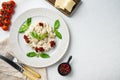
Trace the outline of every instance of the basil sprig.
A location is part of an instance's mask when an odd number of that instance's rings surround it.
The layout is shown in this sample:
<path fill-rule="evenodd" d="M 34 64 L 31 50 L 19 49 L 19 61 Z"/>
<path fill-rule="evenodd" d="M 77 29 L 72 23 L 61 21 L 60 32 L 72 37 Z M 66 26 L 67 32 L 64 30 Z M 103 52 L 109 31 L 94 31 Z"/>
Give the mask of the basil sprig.
<path fill-rule="evenodd" d="M 30 32 L 30 35 L 34 38 L 38 39 L 39 40 L 40 39 L 40 35 L 38 33 L 34 32 Z"/>
<path fill-rule="evenodd" d="M 30 26 L 31 22 L 31 18 L 28 18 L 26 22 L 26 25 L 29 26 Z"/>
<path fill-rule="evenodd" d="M 46 53 L 42 52 L 42 53 L 30 52 L 28 52 L 27 55 L 29 57 L 37 57 L 46 58 L 50 58 L 50 56 Z"/>
<path fill-rule="evenodd" d="M 30 35 L 34 38 L 38 40 L 42 40 L 46 38 L 48 35 L 49 34 L 45 33 L 41 35 L 40 35 L 36 32 L 32 31 L 34 32 L 30 32 Z"/>
<path fill-rule="evenodd" d="M 58 30 L 60 25 L 60 21 L 58 20 L 56 20 L 54 24 L 54 32 L 56 36 L 60 39 L 62 39 L 62 35 Z"/>
<path fill-rule="evenodd" d="M 45 58 L 49 58 L 51 56 L 47 55 L 49 54 L 43 53 L 38 54 L 41 56 L 39 57 Z"/>
<path fill-rule="evenodd" d="M 31 23 L 31 18 L 28 18 L 22 26 L 20 27 L 19 32 L 20 33 L 24 33 L 29 27 Z"/>
<path fill-rule="evenodd" d="M 27 54 L 28 57 L 34 57 L 38 55 L 34 52 L 30 52 L 28 53 Z"/>
<path fill-rule="evenodd" d="M 40 36 L 40 40 L 42 40 L 46 38 L 47 36 L 48 38 L 48 34 L 46 33 L 45 33 Z"/>
<path fill-rule="evenodd" d="M 54 29 L 58 29 L 60 25 L 60 24 L 59 20 L 56 20 L 54 24 Z"/>
<path fill-rule="evenodd" d="M 55 31 L 54 29 L 54 31 L 56 35 L 59 39 L 62 39 L 62 36 L 60 32 L 56 29 Z"/>

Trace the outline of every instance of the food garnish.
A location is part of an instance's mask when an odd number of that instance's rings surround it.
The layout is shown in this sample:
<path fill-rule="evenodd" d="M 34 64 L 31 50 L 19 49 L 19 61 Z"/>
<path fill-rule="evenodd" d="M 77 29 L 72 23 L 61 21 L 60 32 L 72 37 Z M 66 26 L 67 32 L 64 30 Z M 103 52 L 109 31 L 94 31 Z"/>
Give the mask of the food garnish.
<path fill-rule="evenodd" d="M 39 40 L 40 39 L 40 35 L 38 33 L 34 32 L 30 32 L 30 35 L 34 38 L 38 39 Z"/>
<path fill-rule="evenodd" d="M 31 18 L 28 18 L 22 26 L 20 27 L 19 32 L 20 33 L 24 33 L 30 26 L 31 22 Z"/>
<path fill-rule="evenodd" d="M 56 20 L 54 24 L 54 28 L 55 30 L 59 28 L 60 24 L 59 20 Z"/>
<path fill-rule="evenodd" d="M 30 52 L 28 53 L 27 54 L 28 57 L 33 57 L 37 56 L 36 52 Z"/>
<path fill-rule="evenodd" d="M 56 35 L 59 39 L 62 39 L 62 36 L 60 32 L 56 29 L 55 31 L 54 29 L 54 31 Z"/>
<path fill-rule="evenodd" d="M 54 24 L 54 32 L 59 39 L 62 39 L 62 35 L 61 34 L 58 30 L 60 25 L 60 21 L 58 20 L 56 20 Z"/>
<path fill-rule="evenodd" d="M 45 58 L 49 58 L 50 56 L 46 53 L 42 53 L 41 52 L 40 57 Z"/>
<path fill-rule="evenodd" d="M 48 35 L 49 34 L 45 33 L 41 35 L 37 34 L 39 33 L 34 32 L 30 32 L 30 33 L 32 37 L 38 39 L 36 40 L 41 40 L 45 39 Z"/>
<path fill-rule="evenodd" d="M 50 56 L 46 53 L 42 52 L 42 53 L 30 52 L 26 54 L 28 55 L 26 56 L 31 57 L 38 57 L 45 58 L 49 58 Z"/>

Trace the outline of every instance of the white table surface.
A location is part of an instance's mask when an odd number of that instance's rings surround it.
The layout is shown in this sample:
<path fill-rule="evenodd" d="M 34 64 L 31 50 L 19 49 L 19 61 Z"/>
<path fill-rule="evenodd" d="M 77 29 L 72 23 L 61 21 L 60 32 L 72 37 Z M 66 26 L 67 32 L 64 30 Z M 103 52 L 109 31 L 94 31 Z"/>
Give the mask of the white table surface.
<path fill-rule="evenodd" d="M 48 80 L 96 80 L 120 80 L 120 0 L 82 0 L 82 4 L 79 7 L 76 12 L 72 17 L 68 17 L 64 15 L 44 0 L 15 0 L 15 1 L 17 4 L 16 11 L 12 19 L 12 22 L 14 22 L 17 17 L 25 11 L 32 8 L 42 8 L 40 7 L 48 8 L 59 14 L 66 22 L 67 23 L 70 30 L 71 40 L 70 45 L 66 54 L 59 62 L 52 66 L 47 68 L 48 76 Z M 71 62 L 72 69 L 72 73 L 69 75 L 65 77 L 59 75 L 57 71 L 58 64 L 59 64 L 66 61 L 71 54 L 73 57 L 73 58 Z M 0 29 L 0 40 L 2 40 L 6 38 L 9 34 L 9 32 L 5 32 Z M 7 1 L 5 0 L 0 0 L 0 3 L 2 3 L 2 1 Z"/>

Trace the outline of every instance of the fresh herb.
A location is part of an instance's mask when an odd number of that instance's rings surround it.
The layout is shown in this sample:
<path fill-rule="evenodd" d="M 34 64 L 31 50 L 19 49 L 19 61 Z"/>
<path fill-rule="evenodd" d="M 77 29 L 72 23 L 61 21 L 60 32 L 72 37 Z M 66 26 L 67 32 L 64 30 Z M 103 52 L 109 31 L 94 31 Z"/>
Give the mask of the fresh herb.
<path fill-rule="evenodd" d="M 31 18 L 28 18 L 26 22 L 27 26 L 30 26 L 31 22 Z"/>
<path fill-rule="evenodd" d="M 56 20 L 54 24 L 54 32 L 59 39 L 62 39 L 62 35 L 61 34 L 58 30 L 60 25 L 60 21 L 58 20 Z"/>
<path fill-rule="evenodd" d="M 28 18 L 22 26 L 20 27 L 19 32 L 20 33 L 24 33 L 29 27 L 31 23 L 31 18 Z"/>
<path fill-rule="evenodd" d="M 28 53 L 27 54 L 28 57 L 34 57 L 38 55 L 34 52 L 30 52 Z"/>
<path fill-rule="evenodd" d="M 38 39 L 36 40 L 41 40 L 45 39 L 48 35 L 49 34 L 45 33 L 41 35 L 37 34 L 39 33 L 34 32 L 30 32 L 30 34 L 32 37 Z"/>
<path fill-rule="evenodd" d="M 26 54 L 28 55 L 26 56 L 31 57 L 37 57 L 46 58 L 50 58 L 50 57 L 47 53 L 43 53 L 42 51 L 42 53 L 30 52 Z"/>
<path fill-rule="evenodd" d="M 56 35 L 59 39 L 62 39 L 62 37 L 61 33 L 57 30 L 54 31 Z"/>
<path fill-rule="evenodd" d="M 45 33 L 41 35 L 40 38 L 41 40 L 45 39 L 48 35 L 49 34 Z"/>
<path fill-rule="evenodd" d="M 49 58 L 50 56 L 49 55 L 45 53 L 41 53 L 40 56 L 40 57 L 45 58 Z"/>
<path fill-rule="evenodd" d="M 54 29 L 58 29 L 60 25 L 60 24 L 59 20 L 56 20 L 54 24 Z"/>
<path fill-rule="evenodd" d="M 38 39 L 39 40 L 40 39 L 40 35 L 38 33 L 34 32 L 30 32 L 30 35 L 34 38 Z"/>

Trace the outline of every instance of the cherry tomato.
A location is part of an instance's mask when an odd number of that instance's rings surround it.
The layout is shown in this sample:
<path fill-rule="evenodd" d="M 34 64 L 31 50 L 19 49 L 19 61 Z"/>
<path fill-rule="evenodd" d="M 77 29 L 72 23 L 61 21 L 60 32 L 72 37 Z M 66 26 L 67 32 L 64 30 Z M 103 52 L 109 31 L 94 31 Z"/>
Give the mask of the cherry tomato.
<path fill-rule="evenodd" d="M 3 18 L 4 17 L 0 16 L 0 27 L 3 26 Z"/>
<path fill-rule="evenodd" d="M 1 26 L 4 31 L 5 31 L 9 30 L 9 26 L 11 23 L 10 19 L 13 13 L 14 13 L 14 9 L 16 5 L 16 3 L 12 0 L 5 2 L 2 3 L 2 9 L 0 9 L 0 28 Z"/>
<path fill-rule="evenodd" d="M 16 5 L 16 3 L 12 0 L 8 2 L 10 8 L 14 8 Z"/>
<path fill-rule="evenodd" d="M 0 22 L 0 27 L 2 27 L 3 26 L 3 22 L 1 20 Z"/>
<path fill-rule="evenodd" d="M 36 46 L 35 51 L 38 52 L 44 52 L 45 51 L 43 47 L 42 47 L 37 48 Z"/>
<path fill-rule="evenodd" d="M 0 21 L 4 20 L 3 19 L 3 16 L 0 16 Z"/>
<path fill-rule="evenodd" d="M 5 25 L 3 25 L 2 28 L 4 31 L 8 31 L 9 29 L 9 27 Z"/>
<path fill-rule="evenodd" d="M 10 19 L 11 18 L 11 14 L 7 13 L 6 13 L 2 15 L 4 17 L 2 18 L 6 18 Z"/>
<path fill-rule="evenodd" d="M 24 38 L 27 44 L 28 43 L 30 42 L 28 36 L 24 35 Z"/>
<path fill-rule="evenodd" d="M 10 14 L 12 14 L 14 11 L 14 9 L 10 8 L 5 8 L 5 12 L 6 11 Z"/>
<path fill-rule="evenodd" d="M 0 9 L 0 13 L 2 16 L 5 12 L 5 10 L 4 9 Z"/>
<path fill-rule="evenodd" d="M 10 19 L 6 18 L 5 18 L 3 22 L 3 24 L 8 25 L 10 25 L 11 24 Z"/>
<path fill-rule="evenodd" d="M 53 47 L 55 46 L 55 42 L 54 41 L 50 41 L 50 46 Z"/>
<path fill-rule="evenodd" d="M 0 15 L 4 15 L 8 14 L 9 16 L 9 13 L 4 9 L 0 9 Z"/>
<path fill-rule="evenodd" d="M 3 2 L 2 5 L 3 10 L 4 9 L 7 8 L 7 2 Z"/>

